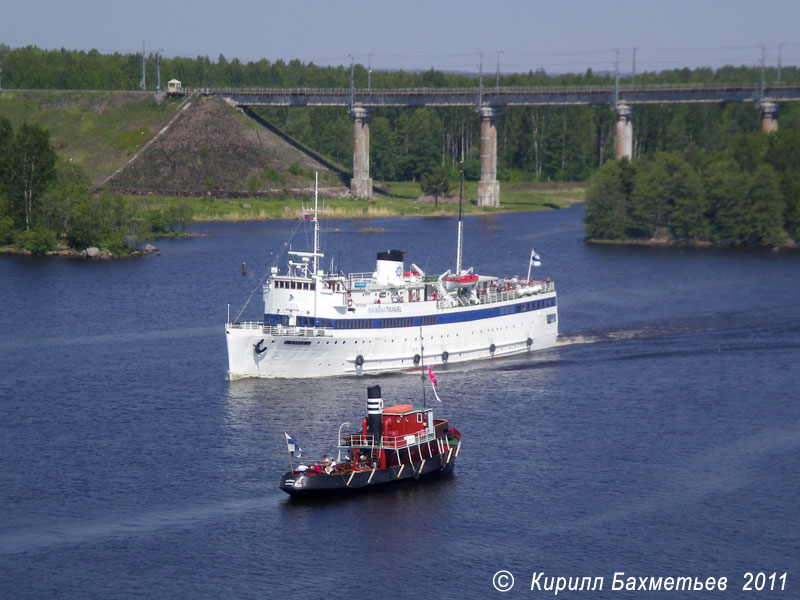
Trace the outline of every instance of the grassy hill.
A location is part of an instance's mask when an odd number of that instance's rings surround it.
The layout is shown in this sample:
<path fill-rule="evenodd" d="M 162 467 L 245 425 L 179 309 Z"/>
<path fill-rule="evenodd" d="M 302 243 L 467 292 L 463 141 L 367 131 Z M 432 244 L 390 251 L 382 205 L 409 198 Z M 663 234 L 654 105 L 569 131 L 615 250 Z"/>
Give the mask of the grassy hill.
<path fill-rule="evenodd" d="M 35 90 L 0 92 L 0 114 L 5 115 L 16 129 L 24 122 L 39 124 L 50 132 L 52 146 L 60 156 L 83 167 L 95 183 L 102 181 L 125 163 L 180 112 L 170 129 L 160 136 L 134 161 L 104 186 L 113 191 L 141 195 L 200 196 L 291 195 L 295 188 L 308 188 L 313 181 L 315 170 L 320 173 L 320 186 L 345 186 L 338 176 L 222 100 L 211 97 L 195 97 L 185 104 L 179 99 L 166 99 L 159 104 L 150 92 L 111 92 L 77 91 L 63 92 Z"/>
<path fill-rule="evenodd" d="M 98 181 L 122 165 L 137 148 L 152 137 L 176 110 L 177 102 L 169 101 L 158 104 L 150 92 L 26 91 L 0 91 L 0 114 L 8 118 L 16 130 L 23 122 L 38 124 L 50 132 L 52 146 L 61 157 L 75 162 L 86 169 L 93 181 Z"/>

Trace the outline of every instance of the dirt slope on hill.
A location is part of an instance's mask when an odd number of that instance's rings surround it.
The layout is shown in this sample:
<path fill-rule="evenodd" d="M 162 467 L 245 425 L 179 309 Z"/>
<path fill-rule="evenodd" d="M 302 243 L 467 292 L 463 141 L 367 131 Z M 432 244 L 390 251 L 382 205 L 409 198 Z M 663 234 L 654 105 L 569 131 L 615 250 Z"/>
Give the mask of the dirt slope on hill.
<path fill-rule="evenodd" d="M 316 161 L 289 145 L 274 134 L 222 100 L 214 97 L 198 97 L 193 99 L 174 124 L 131 164 L 107 183 L 106 187 L 114 191 L 134 194 L 237 196 L 244 195 L 257 196 L 279 194 L 291 194 L 294 189 L 307 189 L 313 184 L 314 172 L 320 172 L 320 187 L 343 187 L 344 183 L 334 174 Z"/>

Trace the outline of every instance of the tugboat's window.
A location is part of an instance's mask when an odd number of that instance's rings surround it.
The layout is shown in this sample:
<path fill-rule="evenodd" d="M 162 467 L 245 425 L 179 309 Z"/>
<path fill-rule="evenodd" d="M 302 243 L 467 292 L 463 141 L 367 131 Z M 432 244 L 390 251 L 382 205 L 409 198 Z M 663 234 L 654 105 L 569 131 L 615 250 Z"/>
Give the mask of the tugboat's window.
<path fill-rule="evenodd" d="M 422 423 L 422 413 L 417 413 L 417 421 L 418 423 Z"/>

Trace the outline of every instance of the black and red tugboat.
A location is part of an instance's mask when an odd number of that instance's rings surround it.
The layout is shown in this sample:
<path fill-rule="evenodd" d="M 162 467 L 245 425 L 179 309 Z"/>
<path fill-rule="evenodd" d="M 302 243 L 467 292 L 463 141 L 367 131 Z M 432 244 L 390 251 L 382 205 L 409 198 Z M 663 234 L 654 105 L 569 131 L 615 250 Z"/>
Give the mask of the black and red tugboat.
<path fill-rule="evenodd" d="M 280 488 L 293 497 L 321 496 L 375 487 L 436 474 L 446 473 L 452 470 L 461 446 L 460 432 L 450 427 L 447 420 L 434 418 L 432 408 L 416 407 L 410 404 L 399 404 L 384 409 L 380 385 L 368 387 L 367 416 L 363 420 L 360 433 L 342 433 L 345 423 L 339 429 L 339 453 L 336 459 L 325 458 L 321 461 L 299 466 L 281 477 Z M 287 436 L 291 459 L 294 442 Z"/>

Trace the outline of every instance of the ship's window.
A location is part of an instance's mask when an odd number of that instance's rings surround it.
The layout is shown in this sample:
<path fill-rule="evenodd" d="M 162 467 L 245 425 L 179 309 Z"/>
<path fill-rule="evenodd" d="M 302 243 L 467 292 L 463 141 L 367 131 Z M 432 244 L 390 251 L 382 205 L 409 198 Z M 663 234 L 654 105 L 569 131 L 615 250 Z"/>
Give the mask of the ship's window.
<path fill-rule="evenodd" d="M 554 313 L 547 315 L 547 323 L 550 324 L 556 322 L 557 318 L 557 315 Z"/>
<path fill-rule="evenodd" d="M 421 412 L 418 412 L 417 415 L 417 421 L 418 423 L 422 423 L 422 416 L 423 416 Z"/>

